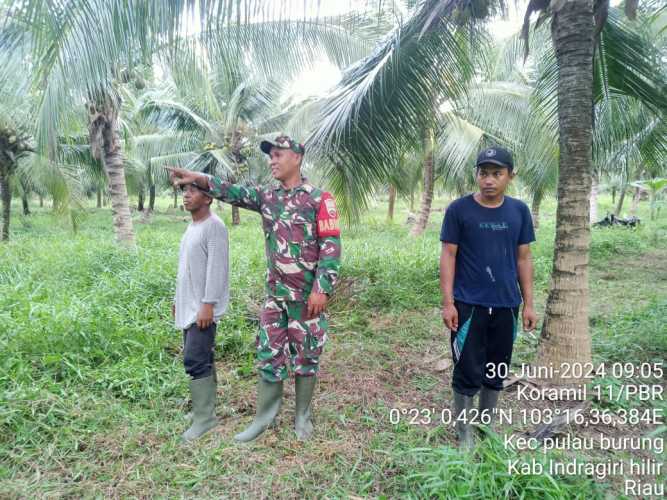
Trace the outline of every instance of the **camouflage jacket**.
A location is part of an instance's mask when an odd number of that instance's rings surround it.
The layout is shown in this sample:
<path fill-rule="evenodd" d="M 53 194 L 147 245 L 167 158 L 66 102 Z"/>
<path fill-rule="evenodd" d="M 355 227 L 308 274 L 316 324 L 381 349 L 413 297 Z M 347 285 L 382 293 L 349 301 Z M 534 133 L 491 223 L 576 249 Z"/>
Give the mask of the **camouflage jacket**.
<path fill-rule="evenodd" d="M 305 178 L 298 187 L 288 190 L 279 185 L 256 188 L 226 182 L 217 177 L 209 176 L 209 189 L 212 196 L 225 202 L 261 213 L 267 260 L 267 293 L 272 297 L 293 301 L 304 301 L 312 291 L 331 294 L 336 283 L 340 266 L 341 252 L 340 232 L 335 203 L 331 195 L 309 184 Z"/>

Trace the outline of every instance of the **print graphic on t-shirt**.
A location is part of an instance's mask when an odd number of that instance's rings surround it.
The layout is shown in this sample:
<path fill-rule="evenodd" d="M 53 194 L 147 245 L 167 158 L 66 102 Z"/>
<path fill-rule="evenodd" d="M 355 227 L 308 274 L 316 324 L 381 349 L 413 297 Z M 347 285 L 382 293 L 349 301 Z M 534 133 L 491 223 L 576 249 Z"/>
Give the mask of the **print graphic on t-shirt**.
<path fill-rule="evenodd" d="M 486 266 L 486 270 L 489 275 L 492 282 L 494 282 L 496 281 L 492 271 L 490 267 L 491 266 Z"/>
<path fill-rule="evenodd" d="M 509 229 L 509 225 L 505 222 L 480 222 L 479 225 L 480 229 L 490 229 L 493 231 L 500 231 L 507 230 Z"/>

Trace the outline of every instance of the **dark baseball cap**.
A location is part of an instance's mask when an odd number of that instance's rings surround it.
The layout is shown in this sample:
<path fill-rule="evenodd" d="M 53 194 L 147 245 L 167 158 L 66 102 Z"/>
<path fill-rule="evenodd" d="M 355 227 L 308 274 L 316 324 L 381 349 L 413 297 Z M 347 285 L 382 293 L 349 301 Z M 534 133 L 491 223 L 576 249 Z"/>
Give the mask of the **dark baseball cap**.
<path fill-rule="evenodd" d="M 281 135 L 277 137 L 272 141 L 265 140 L 260 143 L 260 149 L 266 154 L 270 154 L 271 148 L 285 149 L 289 149 L 299 154 L 305 154 L 305 148 L 303 144 L 298 142 L 294 140 L 290 137 L 286 135 Z"/>
<path fill-rule="evenodd" d="M 478 155 L 475 166 L 478 168 L 486 164 L 491 164 L 507 168 L 511 171 L 514 167 L 512 153 L 508 150 L 498 146 L 492 146 L 481 151 Z"/>

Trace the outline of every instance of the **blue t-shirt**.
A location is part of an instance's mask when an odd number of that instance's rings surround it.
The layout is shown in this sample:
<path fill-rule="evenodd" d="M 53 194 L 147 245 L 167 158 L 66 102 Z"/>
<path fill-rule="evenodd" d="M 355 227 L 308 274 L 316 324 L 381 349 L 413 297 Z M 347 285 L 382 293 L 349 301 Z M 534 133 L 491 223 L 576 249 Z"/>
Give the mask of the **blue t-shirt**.
<path fill-rule="evenodd" d="M 440 241 L 458 245 L 453 292 L 455 300 L 465 303 L 487 307 L 518 307 L 522 302 L 518 279 L 517 258 L 518 246 L 535 241 L 534 231 L 530 212 L 526 204 L 517 199 L 505 196 L 502 205 L 496 208 L 488 208 L 479 204 L 471 194 L 453 201 L 446 211 L 441 231 Z"/>

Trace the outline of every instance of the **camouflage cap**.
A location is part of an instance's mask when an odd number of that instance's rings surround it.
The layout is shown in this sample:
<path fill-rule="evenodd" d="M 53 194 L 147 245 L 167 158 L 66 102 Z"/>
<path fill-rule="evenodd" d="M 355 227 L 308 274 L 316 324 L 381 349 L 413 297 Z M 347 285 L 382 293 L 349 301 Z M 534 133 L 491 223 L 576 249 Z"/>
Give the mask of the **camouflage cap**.
<path fill-rule="evenodd" d="M 303 144 L 295 141 L 290 137 L 286 135 L 280 135 L 272 141 L 265 140 L 260 143 L 260 149 L 266 154 L 270 154 L 271 148 L 275 147 L 279 149 L 289 149 L 299 154 L 305 154 L 305 148 Z"/>

